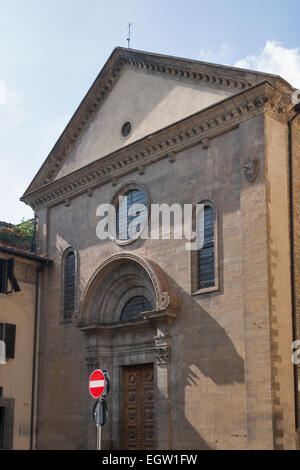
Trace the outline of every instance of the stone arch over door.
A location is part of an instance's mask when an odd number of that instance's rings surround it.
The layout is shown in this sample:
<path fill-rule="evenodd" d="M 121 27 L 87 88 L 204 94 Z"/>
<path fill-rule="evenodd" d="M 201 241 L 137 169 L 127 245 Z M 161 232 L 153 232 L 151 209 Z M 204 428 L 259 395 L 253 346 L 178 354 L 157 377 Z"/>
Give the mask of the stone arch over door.
<path fill-rule="evenodd" d="M 102 323 L 114 323 L 119 321 L 119 314 L 131 295 L 146 295 L 149 299 L 154 307 L 156 313 L 168 310 L 169 315 L 176 307 L 176 300 L 171 290 L 170 282 L 167 276 L 156 263 L 145 258 L 136 255 L 123 253 L 112 256 L 100 265 L 90 279 L 83 293 L 80 304 L 80 317 L 79 324 Z"/>
<path fill-rule="evenodd" d="M 169 278 L 157 264 L 143 257 L 126 253 L 120 253 L 109 258 L 99 266 L 91 277 L 83 293 L 80 308 L 80 319 L 77 325 L 85 335 L 86 373 L 86 381 L 92 369 L 99 368 L 108 370 L 111 376 L 111 390 L 109 398 L 110 415 L 112 418 L 104 428 L 104 448 L 122 449 L 122 379 L 125 366 L 137 366 L 145 364 L 154 364 L 155 390 L 155 448 L 160 449 L 171 448 L 170 392 L 170 382 L 171 324 L 176 316 L 177 304 Z M 145 296 L 154 309 L 141 313 L 140 317 L 125 321 L 121 321 L 121 313 L 128 300 L 136 296 Z M 93 402 L 86 392 L 85 419 L 85 434 L 88 442 L 94 442 L 95 428 L 91 418 Z"/>

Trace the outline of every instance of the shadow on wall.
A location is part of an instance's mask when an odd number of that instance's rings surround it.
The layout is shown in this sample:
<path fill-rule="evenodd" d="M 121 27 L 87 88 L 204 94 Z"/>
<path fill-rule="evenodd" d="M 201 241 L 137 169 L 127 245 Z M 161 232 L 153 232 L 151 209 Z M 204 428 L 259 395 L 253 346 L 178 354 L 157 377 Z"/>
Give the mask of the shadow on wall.
<path fill-rule="evenodd" d="M 209 449 L 213 447 L 205 441 L 201 435 L 201 428 L 213 436 L 213 427 L 221 424 L 209 422 L 207 417 L 203 412 L 203 419 L 199 416 L 197 429 L 186 419 L 193 406 L 195 416 L 199 415 L 200 402 L 208 399 L 206 395 L 201 397 L 201 393 L 207 394 L 207 380 L 205 386 L 201 387 L 201 380 L 203 385 L 203 375 L 213 382 L 212 387 L 216 396 L 220 391 L 224 391 L 226 386 L 244 383 L 244 360 L 238 353 L 233 343 L 224 328 L 203 308 L 199 305 L 197 301 L 176 284 L 176 289 L 181 299 L 181 309 L 177 317 L 177 333 L 172 334 L 172 384 L 179 383 L 181 391 L 172 391 L 173 424 L 172 437 L 175 449 Z M 217 408 L 222 406 L 220 400 L 216 407 L 216 415 L 213 409 L 210 415 L 221 416 Z M 192 387 L 196 390 L 192 393 L 187 399 L 187 390 Z M 240 437 L 245 438 L 243 429 Z M 215 441 L 216 449 L 219 441 Z"/>
<path fill-rule="evenodd" d="M 234 345 L 224 329 L 201 307 L 197 305 L 199 313 L 201 316 L 201 325 L 193 332 L 198 336 L 199 342 L 197 345 L 194 338 L 190 343 L 189 356 L 189 362 L 196 367 L 192 369 L 189 365 L 185 367 L 184 380 L 186 386 L 196 384 L 195 379 L 200 379 L 195 374 L 194 370 L 197 369 L 205 376 L 210 378 L 216 385 L 227 385 L 237 383 L 244 383 L 244 360 L 237 352 Z"/>

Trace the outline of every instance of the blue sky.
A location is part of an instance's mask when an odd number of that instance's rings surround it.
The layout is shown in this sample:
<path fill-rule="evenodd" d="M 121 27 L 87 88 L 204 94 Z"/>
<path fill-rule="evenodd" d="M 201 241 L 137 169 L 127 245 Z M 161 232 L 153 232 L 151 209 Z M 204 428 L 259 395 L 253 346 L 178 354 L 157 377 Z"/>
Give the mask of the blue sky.
<path fill-rule="evenodd" d="M 18 201 L 46 157 L 115 46 L 127 46 L 127 25 L 129 20 L 133 23 L 131 47 L 135 49 L 252 68 L 267 72 L 278 73 L 300 89 L 300 34 L 299 21 L 300 5 L 299 0 L 264 0 L 248 2 L 233 0 L 215 0 L 211 2 L 199 0 L 141 0 L 113 1 L 91 0 L 0 0 L 0 160 L 1 164 L 0 183 L 0 220 L 16 223 L 32 215 L 31 208 Z"/>

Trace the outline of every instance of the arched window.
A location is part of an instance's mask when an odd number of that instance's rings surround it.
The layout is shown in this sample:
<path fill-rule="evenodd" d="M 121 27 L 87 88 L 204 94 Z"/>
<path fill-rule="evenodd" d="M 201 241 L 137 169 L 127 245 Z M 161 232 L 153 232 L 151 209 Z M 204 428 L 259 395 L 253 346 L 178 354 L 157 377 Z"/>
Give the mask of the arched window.
<path fill-rule="evenodd" d="M 120 194 L 121 202 L 119 200 L 116 207 L 116 233 L 118 241 L 128 241 L 135 238 L 129 231 L 129 225 L 136 217 L 141 216 L 143 221 L 147 214 L 147 210 L 148 202 L 146 194 L 142 190 L 138 189 L 132 189 L 124 193 Z M 129 215 L 130 208 L 134 205 L 140 205 L 144 206 L 140 212 L 134 215 Z M 143 228 L 138 224 L 136 228 L 136 232 L 140 232 Z"/>
<path fill-rule="evenodd" d="M 69 251 L 64 258 L 64 319 L 70 319 L 74 313 L 75 303 L 75 255 L 74 251 Z"/>
<path fill-rule="evenodd" d="M 198 289 L 203 289 L 215 286 L 215 211 L 211 205 L 204 205 L 204 242 L 202 248 L 198 252 L 198 267 L 197 271 L 198 277 Z"/>
<path fill-rule="evenodd" d="M 125 321 L 140 318 L 140 313 L 148 311 L 153 310 L 153 306 L 147 298 L 143 296 L 136 296 L 132 298 L 131 298 L 125 305 L 122 311 L 121 316 L 121 321 Z"/>

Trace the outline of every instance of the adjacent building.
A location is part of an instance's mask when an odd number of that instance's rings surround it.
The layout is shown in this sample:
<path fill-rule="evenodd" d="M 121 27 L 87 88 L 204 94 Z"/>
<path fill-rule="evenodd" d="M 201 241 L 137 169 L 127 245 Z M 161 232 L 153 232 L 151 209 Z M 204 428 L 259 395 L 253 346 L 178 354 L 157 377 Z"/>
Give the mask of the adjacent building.
<path fill-rule="evenodd" d="M 9 224 L 0 223 L 4 230 L 0 235 L 0 449 L 5 449 L 27 450 L 35 447 L 36 416 L 34 411 L 36 406 L 36 369 L 37 365 L 36 358 L 36 349 L 38 334 L 38 304 L 39 290 L 38 285 L 40 272 L 47 263 L 47 260 L 31 252 L 20 249 L 11 243 L 12 237 L 9 231 L 13 226 Z M 18 241 L 22 243 L 21 236 L 17 237 Z"/>

